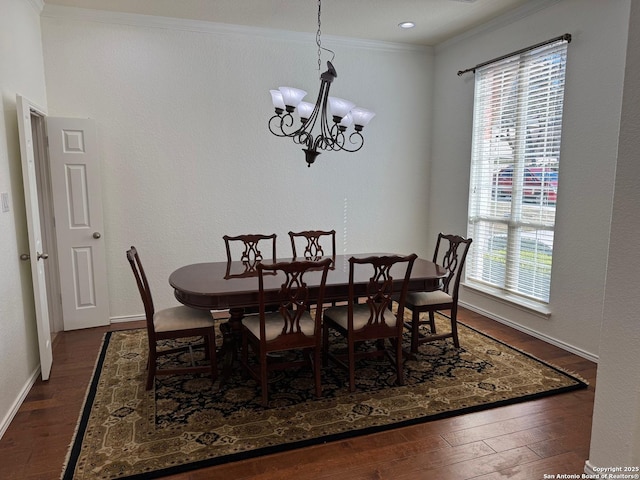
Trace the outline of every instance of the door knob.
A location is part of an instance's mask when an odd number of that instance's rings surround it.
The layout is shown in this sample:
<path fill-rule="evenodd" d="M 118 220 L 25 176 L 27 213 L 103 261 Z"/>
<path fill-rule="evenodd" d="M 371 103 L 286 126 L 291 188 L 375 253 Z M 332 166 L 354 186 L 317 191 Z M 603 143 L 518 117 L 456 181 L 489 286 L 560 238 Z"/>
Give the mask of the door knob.
<path fill-rule="evenodd" d="M 26 261 L 30 259 L 30 254 L 29 254 L 24 253 L 20 255 L 20 259 L 23 261 Z"/>
<path fill-rule="evenodd" d="M 44 260 L 48 259 L 49 255 L 46 253 L 41 253 L 37 252 L 37 258 L 38 260 L 42 259 Z"/>
<path fill-rule="evenodd" d="M 96 239 L 97 239 L 101 238 L 101 234 L 98 232 L 94 232 L 93 234 L 93 238 Z"/>

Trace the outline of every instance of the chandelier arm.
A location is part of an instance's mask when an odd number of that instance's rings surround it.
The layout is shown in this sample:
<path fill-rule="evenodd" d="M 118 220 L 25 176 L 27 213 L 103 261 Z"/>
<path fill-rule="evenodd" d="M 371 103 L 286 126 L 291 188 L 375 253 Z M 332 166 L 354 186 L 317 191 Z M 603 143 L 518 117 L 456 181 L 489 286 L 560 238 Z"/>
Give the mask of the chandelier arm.
<path fill-rule="evenodd" d="M 279 137 L 286 137 L 293 138 L 295 143 L 305 143 L 306 140 L 297 141 L 297 137 L 303 137 L 310 134 L 310 128 L 308 128 L 309 122 L 304 124 L 295 130 L 287 131 L 287 129 L 293 127 L 294 117 L 290 113 L 282 114 L 277 113 L 269 119 L 268 126 L 269 129 L 272 134 Z"/>
<path fill-rule="evenodd" d="M 330 125 L 328 110 L 328 103 L 330 84 L 327 84 L 324 94 L 323 101 L 322 117 L 321 126 L 321 134 L 323 138 L 323 144 L 322 148 L 325 150 L 333 150 L 335 149 L 334 145 L 337 139 L 332 134 L 332 128 L 328 125 Z"/>
<path fill-rule="evenodd" d="M 285 128 L 290 128 L 293 126 L 294 120 L 293 116 L 289 113 L 283 115 L 277 113 L 269 119 L 268 126 L 269 129 L 272 134 L 279 137 L 287 137 L 291 136 L 294 132 L 287 133 Z"/>
<path fill-rule="evenodd" d="M 326 146 L 324 145 L 326 141 L 326 138 L 322 135 L 317 135 L 314 142 L 313 143 L 313 147 L 311 148 L 315 151 L 322 150 L 327 150 Z"/>
<path fill-rule="evenodd" d="M 319 117 L 321 113 L 321 106 L 323 106 L 323 95 L 325 84 L 325 82 L 323 81 L 316 101 L 314 109 L 308 119 L 304 126 L 304 127 L 308 132 L 312 132 Z"/>
<path fill-rule="evenodd" d="M 314 138 L 311 132 L 303 131 L 297 135 L 293 137 L 293 138 L 294 143 L 301 145 L 312 145 L 314 140 Z"/>
<path fill-rule="evenodd" d="M 314 142 L 314 138 L 312 132 L 318 119 L 321 115 L 321 110 L 323 95 L 328 89 L 329 82 L 323 80 L 314 109 L 307 120 L 296 130 L 287 134 L 278 136 L 285 136 L 293 138 L 294 143 L 302 145 L 303 144 L 308 144 L 310 149 Z M 291 119 L 288 126 L 290 126 L 293 122 Z"/>
<path fill-rule="evenodd" d="M 349 134 L 349 143 L 356 146 L 353 148 L 349 148 L 351 147 L 345 146 L 347 142 L 343 142 L 340 146 L 339 150 L 352 153 L 359 151 L 363 147 L 364 143 L 364 138 L 360 132 L 356 131 Z M 344 134 L 342 134 L 342 135 L 344 139 Z M 355 141 L 353 140 L 355 136 Z"/>
<path fill-rule="evenodd" d="M 342 149 L 346 141 L 344 134 L 340 130 L 338 124 L 334 124 L 331 129 L 330 135 L 333 140 L 332 147 L 332 151 L 338 151 Z"/>

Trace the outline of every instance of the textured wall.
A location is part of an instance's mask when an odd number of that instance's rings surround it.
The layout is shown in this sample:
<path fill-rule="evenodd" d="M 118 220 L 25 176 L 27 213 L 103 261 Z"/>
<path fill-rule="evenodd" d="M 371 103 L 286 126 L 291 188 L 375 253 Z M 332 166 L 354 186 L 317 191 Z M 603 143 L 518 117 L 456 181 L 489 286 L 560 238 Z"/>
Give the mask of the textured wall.
<path fill-rule="evenodd" d="M 21 262 L 18 255 L 29 251 L 26 228 L 16 113 L 16 93 L 20 93 L 42 106 L 46 106 L 39 14 L 33 3 L 23 0 L 0 0 L 0 135 L 0 192 L 8 192 L 10 211 L 5 213 L 0 212 L 0 420 L 0 430 L 20 395 L 39 365 L 30 268 L 28 262 Z"/>
<path fill-rule="evenodd" d="M 436 52 L 434 87 L 434 123 L 431 178 L 438 181 L 430 185 L 430 205 L 445 204 L 447 209 L 430 208 L 429 227 L 431 232 L 444 228 L 465 232 L 468 194 L 460 179 L 468 181 L 470 157 L 474 83 L 472 73 L 458 78 L 455 72 L 493 58 L 565 33 L 573 34 L 568 50 L 563 129 L 550 305 L 551 318 L 542 317 L 466 289 L 461 295 L 463 301 L 495 318 L 507 320 L 587 355 L 597 356 L 602 315 L 609 236 L 625 58 L 629 1 L 605 2 L 594 0 L 565 0 L 503 26 L 439 46 Z M 456 131 L 455 142 L 450 134 Z"/>
<path fill-rule="evenodd" d="M 42 23 L 49 115 L 89 117 L 96 119 L 102 166 L 106 242 L 112 319 L 143 312 L 124 253 L 134 243 L 146 263 L 159 308 L 174 302 L 167 280 L 172 270 L 186 263 L 224 259 L 223 234 L 278 233 L 280 253 L 289 255 L 288 231 L 309 228 L 336 229 L 340 251 L 388 251 L 425 253 L 426 215 L 431 100 L 432 54 L 429 50 L 324 38 L 322 44 L 336 51 L 335 66 L 339 74 L 332 87 L 332 95 L 345 97 L 378 113 L 365 131 L 366 144 L 358 154 L 322 153 L 314 165 L 307 168 L 301 148 L 268 133 L 267 122 L 273 111 L 268 90 L 284 84 L 304 88 L 314 100 L 319 86 L 314 34 L 299 35 L 242 28 L 221 29 L 197 23 L 179 21 L 156 28 L 147 17 L 73 17 L 73 11 L 46 13 Z"/>

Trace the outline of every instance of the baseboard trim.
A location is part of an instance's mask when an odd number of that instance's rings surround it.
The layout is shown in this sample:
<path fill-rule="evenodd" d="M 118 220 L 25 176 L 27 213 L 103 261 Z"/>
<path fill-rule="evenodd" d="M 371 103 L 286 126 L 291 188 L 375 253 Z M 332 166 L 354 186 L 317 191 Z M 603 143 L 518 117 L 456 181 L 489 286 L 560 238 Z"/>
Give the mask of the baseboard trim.
<path fill-rule="evenodd" d="M 32 387 L 35 383 L 41 372 L 40 365 L 38 365 L 27 380 L 13 404 L 11 408 L 7 413 L 0 424 L 0 439 L 1 439 L 21 406 Z"/>
<path fill-rule="evenodd" d="M 541 340 L 593 362 L 598 363 L 599 358 L 598 356 L 584 350 L 556 339 L 547 335 L 514 322 L 508 319 L 501 317 L 490 312 L 464 302 L 459 301 L 459 305 L 489 318 L 503 324 Z"/>
<path fill-rule="evenodd" d="M 123 323 L 142 320 L 145 320 L 145 315 L 141 314 L 139 315 L 128 315 L 124 316 L 110 317 L 110 322 L 111 324 L 118 323 Z"/>
<path fill-rule="evenodd" d="M 597 476 L 597 471 L 596 473 L 597 468 L 591 464 L 589 460 L 586 460 L 584 469 L 584 473 L 591 477 L 595 478 L 599 478 Z"/>

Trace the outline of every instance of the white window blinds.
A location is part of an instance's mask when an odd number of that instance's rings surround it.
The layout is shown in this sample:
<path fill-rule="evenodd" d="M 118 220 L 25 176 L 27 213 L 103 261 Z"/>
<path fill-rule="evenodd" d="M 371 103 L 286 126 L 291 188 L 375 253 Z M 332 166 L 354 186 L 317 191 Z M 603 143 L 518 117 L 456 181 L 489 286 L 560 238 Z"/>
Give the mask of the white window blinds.
<path fill-rule="evenodd" d="M 473 239 L 466 270 L 466 282 L 491 286 L 499 291 L 524 297 L 545 303 L 549 301 L 560 151 L 567 41 L 560 40 L 479 68 L 475 71 L 475 93 L 468 234 Z"/>

